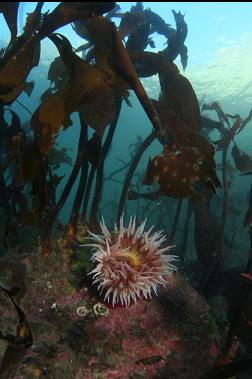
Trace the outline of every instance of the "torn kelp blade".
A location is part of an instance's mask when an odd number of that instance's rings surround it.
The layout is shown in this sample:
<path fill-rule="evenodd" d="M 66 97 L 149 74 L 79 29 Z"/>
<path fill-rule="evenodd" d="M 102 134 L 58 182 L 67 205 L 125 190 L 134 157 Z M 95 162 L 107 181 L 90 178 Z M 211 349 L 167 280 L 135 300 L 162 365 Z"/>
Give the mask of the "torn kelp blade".
<path fill-rule="evenodd" d="M 18 368 L 21 361 L 25 354 L 27 349 L 31 346 L 33 342 L 33 338 L 30 326 L 24 313 L 21 309 L 17 304 L 13 297 L 17 292 L 17 288 L 15 287 L 9 290 L 4 285 L 0 283 L 0 288 L 6 293 L 13 304 L 18 315 L 19 320 L 16 332 L 16 335 L 9 334 L 4 332 L 0 331 L 0 338 L 8 342 L 8 345 L 4 354 L 0 368 L 0 379 L 12 379 L 14 376 Z"/>
<path fill-rule="evenodd" d="M 59 28 L 83 18 L 99 16 L 110 11 L 115 7 L 116 3 L 114 2 L 61 2 L 51 13 L 47 14 L 44 20 L 39 27 L 35 40 L 39 39 L 40 40 L 48 36 Z"/>

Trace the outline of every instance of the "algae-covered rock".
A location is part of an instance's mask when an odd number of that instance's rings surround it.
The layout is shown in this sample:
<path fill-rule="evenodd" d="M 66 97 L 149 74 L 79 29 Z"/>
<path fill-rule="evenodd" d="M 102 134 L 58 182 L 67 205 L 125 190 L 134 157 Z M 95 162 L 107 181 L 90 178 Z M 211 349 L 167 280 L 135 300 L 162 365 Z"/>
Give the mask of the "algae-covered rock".
<path fill-rule="evenodd" d="M 121 306 L 111 307 L 107 304 L 102 304 L 86 286 L 77 290 L 69 286 L 68 275 L 76 275 L 75 270 L 83 264 L 84 271 L 88 269 L 88 256 L 83 257 L 83 248 L 79 258 L 70 270 L 62 264 L 62 257 L 59 252 L 51 251 L 48 259 L 30 259 L 31 268 L 27 282 L 27 290 L 22 302 L 22 307 L 30 323 L 35 343 L 27 352 L 14 379 L 30 379 L 32 374 L 39 378 L 90 379 L 100 378 L 105 379 L 113 379 L 144 378 L 149 379 L 166 377 L 176 379 L 200 378 L 213 364 L 219 351 L 219 337 L 215 323 L 210 314 L 208 305 L 194 289 L 178 274 L 170 276 L 167 287 L 162 289 L 154 300 L 140 300 L 126 308 Z M 8 314 L 1 316 L 1 327 L 5 326 L 5 318 Z M 83 306 L 88 312 L 82 313 L 77 311 Z M 100 309 L 109 311 L 98 313 Z"/>

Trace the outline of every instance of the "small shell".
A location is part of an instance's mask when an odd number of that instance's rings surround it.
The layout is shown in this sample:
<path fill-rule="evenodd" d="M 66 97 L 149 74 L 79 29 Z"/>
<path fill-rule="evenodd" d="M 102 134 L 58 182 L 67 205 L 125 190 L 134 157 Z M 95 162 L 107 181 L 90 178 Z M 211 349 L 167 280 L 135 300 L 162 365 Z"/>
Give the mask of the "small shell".
<path fill-rule="evenodd" d="M 96 315 L 107 317 L 109 316 L 109 310 L 104 304 L 98 303 L 93 306 L 93 310 Z"/>
<path fill-rule="evenodd" d="M 87 306 L 82 306 L 77 308 L 77 312 L 78 316 L 83 317 L 84 317 L 89 313 L 91 312 L 85 307 Z"/>

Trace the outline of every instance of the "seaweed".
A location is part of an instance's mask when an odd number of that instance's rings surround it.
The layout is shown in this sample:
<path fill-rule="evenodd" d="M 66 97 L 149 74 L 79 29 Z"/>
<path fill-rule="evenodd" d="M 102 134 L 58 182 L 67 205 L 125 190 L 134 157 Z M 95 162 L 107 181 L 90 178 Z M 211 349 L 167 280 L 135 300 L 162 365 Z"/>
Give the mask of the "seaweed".
<path fill-rule="evenodd" d="M 34 340 L 26 316 L 18 305 L 26 287 L 15 293 L 15 283 L 23 279 L 25 268 L 23 261 L 26 257 L 15 253 L 24 240 L 24 227 L 31 241 L 36 230 L 40 240 L 39 247 L 32 247 L 27 258 L 35 252 L 38 265 L 46 265 L 49 259 L 62 260 L 67 279 L 77 293 L 85 286 L 97 297 L 97 289 L 93 288 L 87 275 L 94 263 L 90 262 L 90 248 L 80 253 L 78 246 L 86 236 L 87 229 L 99 235 L 101 217 L 109 212 L 109 223 L 119 224 L 121 216 L 134 208 L 137 224 L 146 217 L 156 230 L 162 228 L 169 242 L 177 243 L 176 252 L 180 257 L 182 269 L 202 295 L 207 298 L 213 294 L 222 294 L 216 282 L 223 286 L 230 272 L 232 250 L 236 245 L 242 211 L 232 199 L 231 189 L 238 173 L 249 179 L 252 172 L 251 156 L 241 148 L 237 137 L 251 120 L 252 111 L 243 119 L 240 114 L 227 114 L 218 102 L 200 105 L 193 87 L 186 75 L 181 73 L 174 61 L 179 55 L 184 72 L 188 62 L 188 50 L 185 45 L 188 29 L 185 14 L 173 10 L 174 28 L 159 15 L 139 2 L 125 13 L 113 2 L 62 2 L 50 12 L 43 13 L 44 2 L 38 2 L 33 12 L 27 15 L 24 30 L 17 36 L 17 16 L 19 3 L 0 3 L 0 10 L 9 28 L 11 38 L 6 48 L 0 52 L 0 205 L 3 218 L 1 229 L 4 258 L 1 257 L 1 270 L 12 268 L 10 289 L 0 286 L 13 304 L 19 319 L 16 335 L 2 332 L 0 336 L 8 342 L 0 372 L 7 379 L 14 375 L 22 358 Z M 239 362 L 229 360 L 236 335 L 241 337 L 243 324 L 251 323 L 249 303 L 251 288 L 251 250 L 246 266 L 241 268 L 239 300 L 228 305 L 235 311 L 227 313 L 228 328 L 223 332 L 223 346 L 218 362 L 205 378 L 225 377 L 248 365 L 249 359 Z M 152 125 L 143 139 L 136 128 L 136 140 L 128 146 L 129 155 L 127 160 L 119 156 L 120 165 L 108 174 L 105 167 L 110 160 L 124 102 L 134 114 L 130 96 L 132 90 Z M 19 96 L 24 92 L 34 100 L 34 82 L 29 81 L 29 75 L 41 60 L 40 44 L 46 37 L 54 44 L 59 54 L 50 64 L 47 75 L 50 85 L 40 97 L 40 103 L 35 111 L 19 101 Z M 73 159 L 71 150 L 57 144 L 59 133 L 72 126 L 81 128 L 75 143 L 77 147 L 77 157 Z M 150 99 L 141 78 L 158 76 L 159 99 Z M 73 30 L 84 40 L 76 49 L 67 37 L 58 33 L 58 29 L 72 23 Z M 160 355 L 151 353 L 134 363 L 149 366 L 167 359 Z M 250 246 L 252 242 L 251 195 L 243 226 L 248 228 Z M 149 51 L 155 47 L 155 33 L 162 35 L 167 40 L 167 46 L 159 52 Z M 21 123 L 20 115 L 13 106 L 16 102 L 30 114 L 27 123 Z M 144 163 L 144 155 L 154 141 L 159 145 L 148 161 Z M 105 199 L 105 185 L 112 182 L 119 186 L 111 191 L 111 199 Z M 68 207 L 70 211 L 65 226 L 60 221 L 60 212 Z M 219 121 L 213 120 L 204 114 L 205 111 L 215 111 Z M 216 152 L 221 153 L 221 162 L 216 163 Z M 212 138 L 212 131 L 219 135 L 218 140 Z M 119 18 L 119 27 L 113 22 L 113 18 Z M 234 162 L 233 167 L 229 160 L 229 151 Z M 55 244 L 56 235 L 59 239 L 57 250 Z M 125 125 L 125 134 L 130 126 Z M 76 112 L 78 119 L 72 117 Z M 190 264 L 195 265 L 192 272 Z"/>
<path fill-rule="evenodd" d="M 20 290 L 16 287 L 14 288 L 8 289 L 0 283 L 1 290 L 5 292 L 13 305 L 18 316 L 18 324 L 16 330 L 16 335 L 13 335 L 7 332 L 0 331 L 0 338 L 8 342 L 8 344 L 3 357 L 0 368 L 0 372 L 1 378 L 7 379 L 11 379 L 15 374 L 18 367 L 27 350 L 33 343 L 33 338 L 31 329 L 25 314 L 19 306 L 14 298 L 15 294 Z"/>

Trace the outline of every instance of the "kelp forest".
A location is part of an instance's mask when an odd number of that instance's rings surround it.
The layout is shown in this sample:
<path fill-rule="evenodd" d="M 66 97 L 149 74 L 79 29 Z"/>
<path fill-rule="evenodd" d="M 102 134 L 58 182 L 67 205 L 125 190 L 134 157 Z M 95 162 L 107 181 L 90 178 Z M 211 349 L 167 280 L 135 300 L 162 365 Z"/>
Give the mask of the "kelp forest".
<path fill-rule="evenodd" d="M 61 2 L 51 11 L 43 11 L 46 2 L 34 3 L 34 12 L 26 14 L 23 30 L 18 35 L 19 2 L 0 2 L 0 11 L 10 33 L 10 39 L 0 52 L 0 379 L 60 378 L 71 379 L 198 379 L 251 378 L 252 361 L 252 158 L 239 143 L 241 135 L 252 127 L 252 108 L 244 115 L 227 113 L 217 99 L 210 103 L 198 98 L 186 74 L 190 52 L 186 45 L 188 30 L 185 14 L 170 9 L 169 3 L 164 3 L 171 25 L 145 3 L 137 2 L 126 12 L 115 2 Z M 146 128 L 146 136 L 142 136 L 134 124 L 135 141 L 128 146 L 128 160 L 117 151 L 115 160 L 112 156 L 121 115 L 126 107 L 134 119 L 135 105 L 132 101 L 133 94 L 150 123 Z M 27 77 L 43 58 L 41 43 L 47 39 L 57 50 L 57 56 L 50 61 L 45 79 L 50 81 L 50 86 L 40 93 L 37 107 L 30 106 L 36 84 Z M 71 149 L 58 142 L 67 129 L 79 127 L 78 139 L 69 141 Z M 159 97 L 154 99 L 145 87 L 145 80 L 153 77 L 159 82 Z M 69 24 L 83 44 L 74 48 L 70 38 L 58 30 Z M 247 180 L 247 193 L 237 194 L 233 188 L 242 177 Z M 162 50 L 157 52 L 155 36 L 162 36 L 166 42 Z M 16 103 L 30 117 L 27 123 L 16 110 Z M 105 185 L 109 188 L 112 198 L 106 198 Z M 134 125 L 125 123 L 125 134 Z M 181 63 L 181 70 L 174 64 L 175 59 Z M 146 165 L 142 157 L 147 154 L 149 160 Z M 75 158 L 70 150 L 78 149 Z M 67 217 L 60 216 L 67 208 Z"/>

